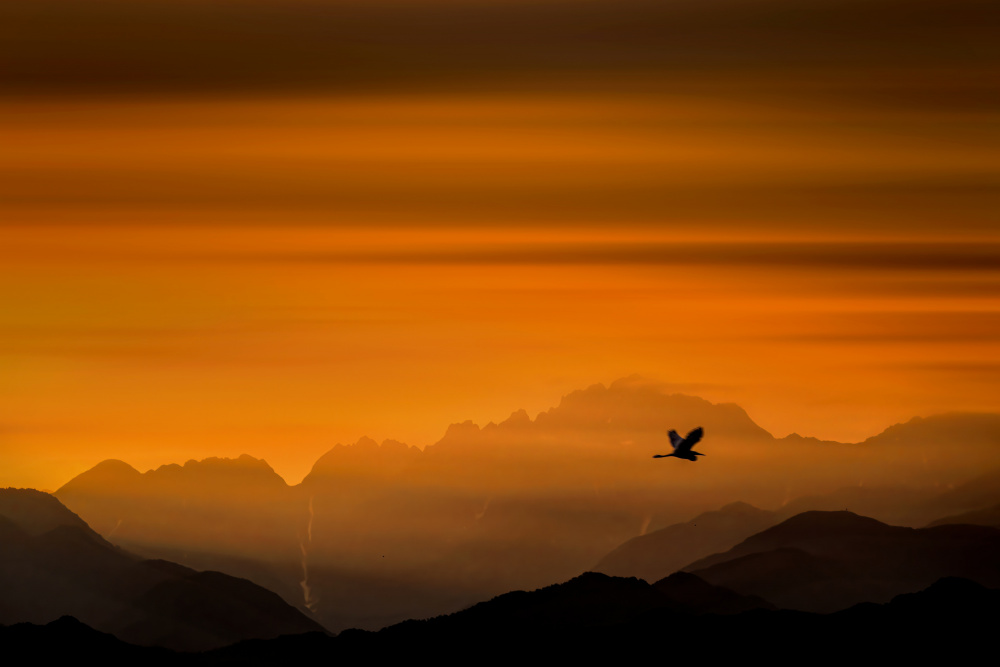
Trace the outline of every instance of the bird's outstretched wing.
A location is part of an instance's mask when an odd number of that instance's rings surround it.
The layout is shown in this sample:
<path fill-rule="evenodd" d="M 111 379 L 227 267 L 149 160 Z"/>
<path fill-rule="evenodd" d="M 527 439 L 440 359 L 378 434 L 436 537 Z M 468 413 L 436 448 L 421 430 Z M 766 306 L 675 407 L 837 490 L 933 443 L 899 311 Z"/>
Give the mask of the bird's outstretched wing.
<path fill-rule="evenodd" d="M 671 443 L 672 447 L 676 450 L 678 446 L 682 443 L 684 439 L 674 430 L 670 430 L 668 433 Z"/>
<path fill-rule="evenodd" d="M 697 443 L 702 439 L 704 431 L 702 427 L 698 427 L 688 433 L 684 439 L 685 445 L 690 449 L 693 445 Z"/>
<path fill-rule="evenodd" d="M 702 438 L 703 432 L 703 427 L 698 427 L 687 434 L 685 438 L 675 445 L 675 452 L 679 454 L 685 454 L 691 451 L 692 447 Z"/>

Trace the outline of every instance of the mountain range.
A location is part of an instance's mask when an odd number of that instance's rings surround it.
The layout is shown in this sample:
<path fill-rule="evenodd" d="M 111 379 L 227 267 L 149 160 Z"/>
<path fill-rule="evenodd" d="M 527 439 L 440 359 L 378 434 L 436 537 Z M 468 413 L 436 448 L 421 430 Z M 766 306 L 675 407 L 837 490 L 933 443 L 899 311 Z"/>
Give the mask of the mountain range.
<path fill-rule="evenodd" d="M 612 659 L 617 655 L 647 655 L 643 647 L 653 635 L 683 639 L 671 653 L 675 659 L 728 659 L 765 652 L 774 660 L 787 663 L 822 648 L 821 660 L 845 660 L 862 652 L 893 657 L 963 656 L 987 648 L 1000 613 L 1000 528 L 956 524 L 917 529 L 890 525 L 846 511 L 799 513 L 655 582 L 590 572 L 532 591 L 511 591 L 450 614 L 391 625 L 379 631 L 345 630 L 334 638 L 273 594 L 247 581 L 214 572 L 196 572 L 171 562 L 143 560 L 105 541 L 51 495 L 32 490 L 0 489 L 0 582 L 6 594 L 0 603 L 0 639 L 9 650 L 25 649 L 52 660 L 96 656 L 111 664 L 272 664 L 276 661 L 399 659 L 432 650 L 440 661 L 454 663 L 490 646 L 490 658 Z M 767 519 L 771 514 L 739 502 L 698 519 L 724 532 L 733 516 Z M 765 646 L 763 638 L 783 638 Z"/>
<path fill-rule="evenodd" d="M 338 445 L 322 456 L 302 483 L 290 487 L 263 461 L 250 457 L 191 461 L 142 473 L 119 461 L 105 461 L 68 482 L 54 495 L 113 542 L 148 558 L 170 559 L 192 568 L 220 570 L 265 585 L 334 631 L 353 627 L 376 629 L 409 619 L 445 614 L 510 590 L 539 588 L 591 569 L 655 580 L 801 511 L 843 509 L 911 526 L 1000 502 L 999 486 L 985 481 L 980 492 L 960 491 L 964 482 L 1000 465 L 1000 415 L 941 415 L 899 424 L 861 443 L 834 443 L 796 436 L 773 438 L 737 406 L 667 392 L 632 378 L 575 392 L 534 419 L 520 410 L 503 422 L 480 427 L 468 422 L 451 425 L 441 440 L 422 451 L 391 440 L 380 444 L 364 438 L 353 445 Z M 706 458 L 697 463 L 651 459 L 669 445 L 664 433 L 671 428 L 683 431 L 704 426 Z M 631 539 L 660 542 L 663 552 L 645 565 L 614 566 Z M 770 511 L 728 507 L 707 515 L 735 499 Z"/>
<path fill-rule="evenodd" d="M 897 595 L 922 590 L 941 577 L 963 577 L 992 588 L 1000 587 L 1000 530 L 981 526 L 953 525 L 919 529 L 889 525 L 845 511 L 835 512 L 805 512 L 747 538 L 727 551 L 704 558 L 683 568 L 714 585 L 724 586 L 742 594 L 762 596 L 782 608 L 825 613 L 841 610 L 861 602 L 887 602 Z"/>

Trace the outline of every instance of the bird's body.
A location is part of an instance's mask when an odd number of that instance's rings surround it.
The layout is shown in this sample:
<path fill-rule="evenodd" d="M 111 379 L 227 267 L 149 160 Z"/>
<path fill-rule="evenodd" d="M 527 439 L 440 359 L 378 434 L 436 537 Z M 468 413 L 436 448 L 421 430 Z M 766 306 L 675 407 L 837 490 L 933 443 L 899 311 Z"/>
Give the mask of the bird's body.
<path fill-rule="evenodd" d="M 668 432 L 674 450 L 673 453 L 664 455 L 660 454 L 652 456 L 656 458 L 675 457 L 691 461 L 696 461 L 698 456 L 704 456 L 703 453 L 697 452 L 692 449 L 693 445 L 700 441 L 703 435 L 703 428 L 699 427 L 689 432 L 683 439 L 674 429 Z"/>

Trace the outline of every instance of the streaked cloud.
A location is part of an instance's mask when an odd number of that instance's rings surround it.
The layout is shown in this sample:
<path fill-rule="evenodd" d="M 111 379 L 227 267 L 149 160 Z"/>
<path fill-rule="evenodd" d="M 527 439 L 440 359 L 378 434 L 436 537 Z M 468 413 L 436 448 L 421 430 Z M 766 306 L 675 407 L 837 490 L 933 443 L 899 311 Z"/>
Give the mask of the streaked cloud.
<path fill-rule="evenodd" d="M 0 9 L 0 81 L 7 92 L 159 93 L 168 92 L 239 94 L 251 90 L 357 90 L 526 87 L 621 86 L 624 76 L 653 85 L 684 85 L 697 85 L 714 76 L 801 72 L 827 70 L 833 83 L 851 71 L 843 88 L 894 103 L 961 104 L 992 103 L 985 80 L 947 75 L 951 69 L 995 67 L 1000 58 L 995 41 L 999 12 L 993 3 L 964 0 L 942 3 L 931 0 L 870 0 L 863 2 L 773 0 L 696 2 L 691 0 L 588 0 L 581 2 L 538 0 L 532 2 L 353 0 L 338 2 L 258 0 L 209 4 L 188 0 L 102 1 L 36 0 L 29 3 L 4 3 Z M 916 85 L 906 86 L 906 73 L 930 67 L 941 77 L 917 77 Z M 936 92 L 952 90 L 944 100 Z"/>
<path fill-rule="evenodd" d="M 703 265 L 831 270 L 988 271 L 1000 270 L 1000 243 L 804 243 L 796 242 L 774 243 L 596 243 L 532 244 L 452 249 L 425 249 L 381 251 L 359 251 L 250 256 L 257 260 L 353 263 L 502 264 L 638 264 L 673 266 Z"/>

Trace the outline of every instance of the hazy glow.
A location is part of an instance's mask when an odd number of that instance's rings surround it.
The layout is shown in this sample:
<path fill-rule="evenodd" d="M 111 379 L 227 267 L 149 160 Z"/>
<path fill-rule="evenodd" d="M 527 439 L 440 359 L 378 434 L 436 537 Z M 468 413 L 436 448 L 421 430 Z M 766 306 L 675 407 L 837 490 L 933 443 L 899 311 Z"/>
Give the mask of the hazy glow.
<path fill-rule="evenodd" d="M 498 421 L 522 406 L 533 416 L 573 389 L 638 373 L 711 400 L 736 402 L 767 430 L 853 441 L 916 415 L 952 410 L 995 410 L 1000 361 L 1000 238 L 995 227 L 998 148 L 993 117 L 976 111 L 921 110 L 784 101 L 622 93 L 609 96 L 469 94 L 228 100 L 8 101 L 2 107 L 0 170 L 0 455 L 8 484 L 53 488 L 103 458 L 121 458 L 141 469 L 190 458 L 253 454 L 295 484 L 329 446 L 365 435 L 427 446 L 455 420 Z"/>

